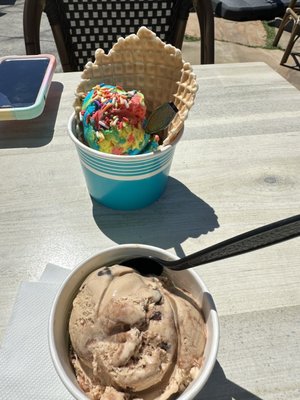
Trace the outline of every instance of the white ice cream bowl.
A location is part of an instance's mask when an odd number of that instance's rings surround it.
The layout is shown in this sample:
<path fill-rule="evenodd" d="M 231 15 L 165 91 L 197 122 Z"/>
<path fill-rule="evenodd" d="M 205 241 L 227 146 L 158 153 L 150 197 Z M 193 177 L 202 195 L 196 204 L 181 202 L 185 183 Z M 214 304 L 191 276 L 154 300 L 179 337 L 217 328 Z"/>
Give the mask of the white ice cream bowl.
<path fill-rule="evenodd" d="M 61 286 L 56 295 L 51 310 L 49 322 L 49 343 L 50 353 L 56 370 L 62 382 L 76 400 L 88 400 L 87 396 L 80 388 L 77 382 L 69 357 L 69 346 L 68 323 L 73 301 L 83 280 L 93 271 L 102 266 L 116 264 L 123 260 L 133 258 L 137 256 L 150 255 L 155 256 L 169 260 L 174 260 L 178 258 L 170 253 L 162 249 L 152 246 L 136 244 L 128 244 L 111 247 L 98 253 L 80 264 L 72 270 Z M 204 353 L 204 360 L 199 375 L 186 389 L 182 394 L 178 395 L 177 400 L 192 400 L 201 391 L 209 377 L 213 369 L 217 356 L 219 340 L 219 324 L 218 317 L 214 302 L 212 297 L 202 280 L 196 272 L 192 270 L 186 270 L 177 272 L 167 271 L 175 285 L 188 291 L 202 308 L 207 328 L 207 341 Z"/>

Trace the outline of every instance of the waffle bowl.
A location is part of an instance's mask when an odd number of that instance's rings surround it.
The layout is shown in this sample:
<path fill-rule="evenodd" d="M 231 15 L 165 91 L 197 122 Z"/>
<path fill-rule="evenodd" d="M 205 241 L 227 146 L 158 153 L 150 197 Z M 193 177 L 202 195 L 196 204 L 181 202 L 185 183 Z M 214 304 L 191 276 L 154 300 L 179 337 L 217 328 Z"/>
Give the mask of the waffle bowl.
<path fill-rule="evenodd" d="M 184 123 L 193 104 L 198 87 L 191 65 L 183 60 L 181 51 L 176 48 L 161 41 L 152 31 L 145 27 L 141 27 L 136 34 L 129 35 L 125 38 L 119 38 L 107 55 L 102 49 L 97 49 L 95 53 L 95 61 L 87 63 L 82 74 L 82 79 L 76 90 L 74 106 L 77 128 L 80 133 L 81 125 L 79 115 L 83 99 L 86 93 L 99 83 L 122 86 L 125 90 L 137 89 L 144 94 L 148 114 L 164 103 L 173 102 L 179 111 L 168 128 L 159 134 L 162 147 L 173 143 L 177 136 L 183 129 Z"/>

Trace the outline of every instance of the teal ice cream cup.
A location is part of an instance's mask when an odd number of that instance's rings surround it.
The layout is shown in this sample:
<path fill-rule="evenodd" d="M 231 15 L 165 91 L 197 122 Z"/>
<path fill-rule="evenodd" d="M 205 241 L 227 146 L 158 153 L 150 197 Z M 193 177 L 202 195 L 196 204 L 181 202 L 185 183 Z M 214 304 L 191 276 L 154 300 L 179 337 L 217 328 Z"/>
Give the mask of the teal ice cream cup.
<path fill-rule="evenodd" d="M 77 136 L 75 114 L 73 113 L 69 119 L 68 128 L 69 135 L 76 147 L 89 193 L 94 200 L 99 203 L 110 208 L 120 210 L 133 210 L 143 208 L 150 205 L 160 198 L 166 187 L 171 166 L 176 146 L 181 137 L 183 132 L 183 127 L 174 141 L 170 144 L 162 147 L 158 151 L 135 155 L 118 155 L 105 153 L 91 148 L 84 144 Z"/>

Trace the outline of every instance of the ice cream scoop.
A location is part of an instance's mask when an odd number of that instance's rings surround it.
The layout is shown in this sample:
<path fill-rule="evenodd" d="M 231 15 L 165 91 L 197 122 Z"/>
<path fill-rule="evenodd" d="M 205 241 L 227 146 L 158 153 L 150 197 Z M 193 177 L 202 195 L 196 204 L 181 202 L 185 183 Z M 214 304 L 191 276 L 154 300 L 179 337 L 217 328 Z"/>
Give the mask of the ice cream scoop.
<path fill-rule="evenodd" d="M 217 244 L 190 255 L 174 261 L 170 261 L 151 256 L 138 257 L 123 261 L 121 265 L 129 265 L 144 275 L 154 274 L 160 276 L 165 268 L 179 271 L 234 256 L 256 250 L 300 236 L 300 214 L 292 217 L 263 226 L 221 242 Z"/>
<path fill-rule="evenodd" d="M 72 347 L 71 358 L 79 384 L 91 399 L 154 399 L 165 400 L 175 393 L 181 393 L 196 376 L 201 367 L 206 340 L 206 327 L 202 311 L 190 295 L 174 285 L 167 276 L 157 277 L 144 277 L 131 268 L 118 265 L 100 268 L 94 271 L 84 280 L 74 301 L 69 322 L 69 331 Z"/>
<path fill-rule="evenodd" d="M 158 137 L 152 136 L 144 130 L 143 126 L 146 118 L 146 108 L 143 94 L 136 90 L 125 91 L 121 86 L 108 85 L 101 83 L 87 93 L 82 103 L 81 117 L 83 125 L 83 131 L 84 139 L 88 146 L 99 151 L 112 154 L 125 155 L 133 155 L 147 152 L 155 150 L 158 146 Z"/>

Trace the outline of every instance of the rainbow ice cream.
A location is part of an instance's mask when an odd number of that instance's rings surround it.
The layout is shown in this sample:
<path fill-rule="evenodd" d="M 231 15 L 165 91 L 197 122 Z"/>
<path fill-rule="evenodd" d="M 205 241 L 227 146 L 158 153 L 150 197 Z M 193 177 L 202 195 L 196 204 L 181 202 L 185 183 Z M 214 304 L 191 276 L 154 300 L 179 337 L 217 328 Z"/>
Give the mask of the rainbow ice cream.
<path fill-rule="evenodd" d="M 83 133 L 85 142 L 89 147 L 102 152 L 119 155 L 133 155 L 156 150 L 158 146 L 158 135 L 154 136 L 146 133 L 143 128 L 146 116 L 146 108 L 143 94 L 137 90 L 125 91 L 122 87 L 109 85 L 101 83 L 88 92 L 85 97 L 82 104 L 81 117 L 83 124 Z"/>

